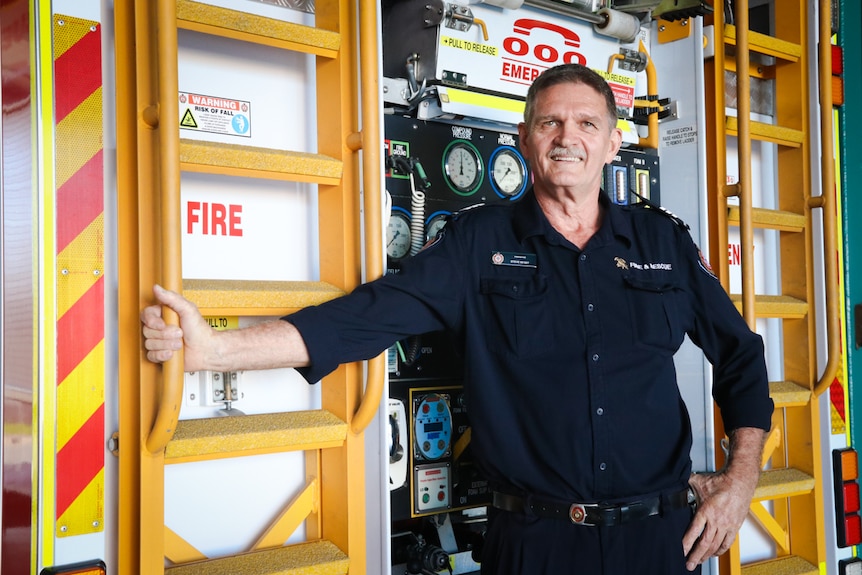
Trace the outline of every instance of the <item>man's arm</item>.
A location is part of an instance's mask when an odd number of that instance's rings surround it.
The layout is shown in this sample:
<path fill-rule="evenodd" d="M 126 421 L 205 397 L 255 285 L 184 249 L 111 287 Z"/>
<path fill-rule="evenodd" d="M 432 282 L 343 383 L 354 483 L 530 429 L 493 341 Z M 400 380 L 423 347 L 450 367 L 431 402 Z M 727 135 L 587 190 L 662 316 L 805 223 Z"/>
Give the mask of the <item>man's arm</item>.
<path fill-rule="evenodd" d="M 300 332 L 290 322 L 278 320 L 255 325 L 247 328 L 223 331 L 214 330 L 204 319 L 194 304 L 178 294 L 156 285 L 153 293 L 159 302 L 175 311 L 179 317 L 179 327 L 166 324 L 162 317 L 162 305 L 155 305 L 145 308 L 141 314 L 147 357 L 151 362 L 160 363 L 170 360 L 176 350 L 184 349 L 184 370 L 188 372 L 205 370 L 220 371 L 231 371 L 305 366 L 309 364 L 309 355 Z"/>
<path fill-rule="evenodd" d="M 691 475 L 690 484 L 697 494 L 698 504 L 697 512 L 683 539 L 683 547 L 687 558 L 687 569 L 692 570 L 712 556 L 719 556 L 730 548 L 747 514 L 761 471 L 761 461 L 766 432 L 760 428 L 745 427 L 734 430 L 730 433 L 729 451 L 725 467 L 720 472 Z"/>

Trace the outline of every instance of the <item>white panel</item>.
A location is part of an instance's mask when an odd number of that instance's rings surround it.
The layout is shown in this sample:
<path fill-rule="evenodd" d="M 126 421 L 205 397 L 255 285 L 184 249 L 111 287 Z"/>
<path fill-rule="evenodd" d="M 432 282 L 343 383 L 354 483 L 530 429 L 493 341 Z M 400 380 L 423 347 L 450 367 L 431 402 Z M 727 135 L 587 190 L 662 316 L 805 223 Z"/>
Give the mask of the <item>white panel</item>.
<path fill-rule="evenodd" d="M 319 277 L 317 252 L 316 195 L 313 185 L 300 183 L 241 178 L 230 178 L 201 174 L 183 174 L 182 182 L 183 274 L 185 278 L 253 280 L 313 280 Z M 213 218 L 216 212 L 223 214 L 221 224 Z"/>
<path fill-rule="evenodd" d="M 250 138 L 214 134 L 186 129 L 180 129 L 180 137 L 185 138 L 308 152 L 316 152 L 316 109 L 313 94 L 314 85 L 313 56 L 181 30 L 178 35 L 179 49 L 179 90 L 214 97 L 250 102 Z"/>
<path fill-rule="evenodd" d="M 304 453 L 294 453 L 263 455 L 218 461 L 210 461 L 167 466 L 165 470 L 165 524 L 205 555 L 212 557 L 247 551 L 287 504 L 305 485 Z M 304 526 L 300 528 L 288 541 L 295 542 L 304 540 Z"/>

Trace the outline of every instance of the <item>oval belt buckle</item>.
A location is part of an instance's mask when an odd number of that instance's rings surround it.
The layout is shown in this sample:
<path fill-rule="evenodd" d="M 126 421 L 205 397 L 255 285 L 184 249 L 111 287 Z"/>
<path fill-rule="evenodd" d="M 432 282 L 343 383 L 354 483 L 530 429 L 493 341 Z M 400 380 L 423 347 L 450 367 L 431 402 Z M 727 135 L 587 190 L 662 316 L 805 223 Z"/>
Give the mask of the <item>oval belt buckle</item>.
<path fill-rule="evenodd" d="M 583 524 L 586 520 L 587 515 L 586 510 L 584 506 L 576 504 L 572 504 L 569 511 L 570 520 L 575 524 Z"/>

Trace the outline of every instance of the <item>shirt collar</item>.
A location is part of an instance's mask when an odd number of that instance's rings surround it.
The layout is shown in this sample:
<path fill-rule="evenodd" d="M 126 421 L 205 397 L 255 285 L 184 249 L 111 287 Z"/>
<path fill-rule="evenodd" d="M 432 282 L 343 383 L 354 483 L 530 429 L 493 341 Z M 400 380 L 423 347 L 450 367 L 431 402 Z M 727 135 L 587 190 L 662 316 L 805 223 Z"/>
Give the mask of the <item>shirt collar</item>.
<path fill-rule="evenodd" d="M 520 202 L 515 210 L 513 223 L 515 232 L 519 241 L 523 242 L 528 236 L 543 235 L 549 243 L 559 244 L 562 237 L 550 224 L 540 207 L 531 188 Z M 614 236 L 624 238 L 630 246 L 632 242 L 632 231 L 631 222 L 622 215 L 622 206 L 611 203 L 605 192 L 600 192 L 599 201 L 603 208 L 605 215 L 601 227 L 590 242 L 592 244 L 596 243 L 600 245 L 611 241 Z"/>

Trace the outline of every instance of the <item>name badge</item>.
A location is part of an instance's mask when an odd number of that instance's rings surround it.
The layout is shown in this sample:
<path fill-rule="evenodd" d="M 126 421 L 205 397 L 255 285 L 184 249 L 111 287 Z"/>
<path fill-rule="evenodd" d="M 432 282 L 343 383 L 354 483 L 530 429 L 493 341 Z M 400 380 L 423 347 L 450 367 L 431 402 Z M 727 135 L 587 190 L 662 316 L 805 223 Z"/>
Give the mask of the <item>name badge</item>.
<path fill-rule="evenodd" d="M 491 253 L 491 260 L 492 264 L 500 266 L 537 268 L 537 258 L 535 254 L 496 251 Z"/>

